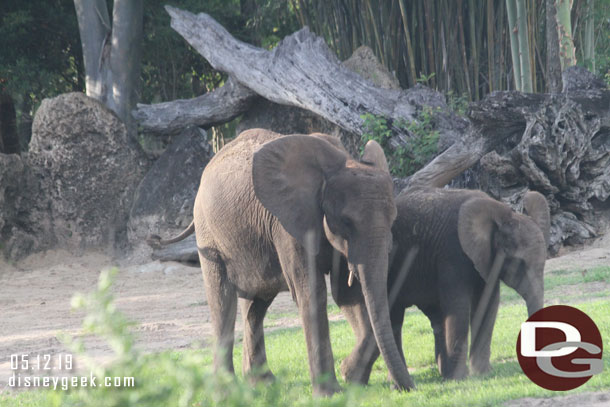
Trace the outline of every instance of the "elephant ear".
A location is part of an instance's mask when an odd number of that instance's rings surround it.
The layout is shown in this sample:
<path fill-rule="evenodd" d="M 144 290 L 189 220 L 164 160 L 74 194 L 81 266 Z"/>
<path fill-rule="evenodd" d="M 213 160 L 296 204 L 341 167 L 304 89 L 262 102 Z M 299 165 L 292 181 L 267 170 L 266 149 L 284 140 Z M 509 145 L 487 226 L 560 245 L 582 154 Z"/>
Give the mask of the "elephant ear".
<path fill-rule="evenodd" d="M 463 250 L 473 263 L 476 269 L 486 282 L 487 280 L 494 260 L 493 237 L 502 222 L 503 218 L 510 217 L 512 211 L 505 205 L 489 198 L 471 198 L 461 205 L 458 216 L 458 237 Z"/>
<path fill-rule="evenodd" d="M 336 148 L 341 151 L 345 152 L 345 154 L 349 154 L 348 153 L 343 144 L 339 138 L 328 134 L 322 133 L 313 133 L 309 135 L 312 136 L 319 138 L 328 142 Z"/>
<path fill-rule="evenodd" d="M 530 217 L 538 226 L 541 230 L 546 244 L 548 248 L 550 241 L 550 227 L 551 223 L 550 216 L 550 212 L 547 200 L 543 195 L 535 191 L 529 191 L 524 195 L 523 202 L 524 213 Z"/>
<path fill-rule="evenodd" d="M 364 149 L 361 160 L 362 163 L 368 164 L 373 166 L 388 173 L 389 173 L 389 167 L 383 150 L 379 143 L 373 140 L 369 140 L 365 146 Z"/>
<path fill-rule="evenodd" d="M 345 167 L 347 155 L 323 139 L 306 135 L 294 135 L 282 137 L 264 144 L 253 156 L 252 177 L 255 195 L 265 208 L 276 217 L 289 234 L 305 246 L 305 237 L 308 232 L 314 232 L 314 252 L 318 252 L 322 226 L 323 214 L 321 206 L 322 188 L 325 179 Z"/>

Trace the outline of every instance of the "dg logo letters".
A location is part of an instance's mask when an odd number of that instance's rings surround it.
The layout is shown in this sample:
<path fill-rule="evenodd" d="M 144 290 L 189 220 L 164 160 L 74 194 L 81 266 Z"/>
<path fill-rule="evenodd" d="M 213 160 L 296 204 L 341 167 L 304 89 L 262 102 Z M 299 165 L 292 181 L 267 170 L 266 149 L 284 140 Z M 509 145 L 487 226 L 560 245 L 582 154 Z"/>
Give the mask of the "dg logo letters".
<path fill-rule="evenodd" d="M 594 375 L 602 372 L 603 368 L 602 354 L 603 348 L 601 335 L 597 327 L 591 318 L 583 312 L 570 306 L 558 305 L 544 308 L 533 314 L 527 321 L 522 324 L 516 347 L 518 359 L 523 372 L 536 384 L 548 390 L 561 391 L 570 390 L 581 386 Z"/>

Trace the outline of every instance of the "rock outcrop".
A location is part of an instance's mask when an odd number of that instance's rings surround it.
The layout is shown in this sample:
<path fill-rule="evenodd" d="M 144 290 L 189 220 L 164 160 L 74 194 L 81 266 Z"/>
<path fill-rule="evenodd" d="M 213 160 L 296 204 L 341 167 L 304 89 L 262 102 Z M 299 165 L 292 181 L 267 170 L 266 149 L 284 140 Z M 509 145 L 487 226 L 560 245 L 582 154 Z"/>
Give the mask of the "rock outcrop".
<path fill-rule="evenodd" d="M 59 247 L 75 251 L 90 248 L 115 250 L 122 248 L 127 242 L 126 236 L 128 215 L 133 201 L 134 192 L 148 165 L 148 161 L 136 141 L 129 137 L 127 129 L 117 116 L 99 102 L 80 93 L 71 93 L 44 100 L 35 115 L 29 152 L 19 159 L 23 167 L 18 175 L 21 180 L 17 192 L 18 200 L 13 199 L 10 185 L 3 189 L 4 199 L 12 200 L 8 204 L 15 213 L 6 213 L 1 231 L 4 252 L 12 259 L 20 258 L 33 251 Z"/>

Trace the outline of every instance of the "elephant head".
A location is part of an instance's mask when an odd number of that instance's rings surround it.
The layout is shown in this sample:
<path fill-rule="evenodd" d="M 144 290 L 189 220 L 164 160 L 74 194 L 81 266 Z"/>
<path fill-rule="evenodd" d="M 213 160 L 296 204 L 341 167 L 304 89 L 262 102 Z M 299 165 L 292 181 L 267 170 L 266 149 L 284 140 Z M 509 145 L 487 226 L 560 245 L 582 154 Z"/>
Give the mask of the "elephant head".
<path fill-rule="evenodd" d="M 473 263 L 476 269 L 485 281 L 489 280 L 492 267 L 496 256 L 504 256 L 504 262 L 501 267 L 499 277 L 509 286 L 517 291 L 526 302 L 529 316 L 543 306 L 544 292 L 543 275 L 546 256 L 546 246 L 545 234 L 537 222 L 527 216 L 516 213 L 511 208 L 504 204 L 489 198 L 477 198 L 468 199 L 461 207 L 458 216 L 458 232 L 459 240 L 463 250 Z M 548 205 L 542 196 L 543 201 L 537 200 L 539 205 L 546 206 L 548 215 Z M 540 213 L 544 212 L 543 207 L 536 209 Z"/>
<path fill-rule="evenodd" d="M 280 138 L 265 144 L 254 154 L 252 175 L 255 194 L 264 207 L 275 216 L 287 232 L 305 247 L 307 234 L 314 236 L 314 251 L 318 253 L 320 240 L 323 232 L 333 246 L 347 258 L 351 274 L 360 280 L 376 340 L 396 385 L 405 389 L 413 388 L 413 384 L 405 365 L 399 355 L 390 324 L 387 292 L 388 254 L 392 244 L 391 227 L 397 212 L 393 197 L 393 186 L 384 154 L 378 143 L 370 142 L 366 145 L 362 161 L 358 162 L 351 159 L 345 151 L 322 135 L 311 136 L 295 135 Z"/>

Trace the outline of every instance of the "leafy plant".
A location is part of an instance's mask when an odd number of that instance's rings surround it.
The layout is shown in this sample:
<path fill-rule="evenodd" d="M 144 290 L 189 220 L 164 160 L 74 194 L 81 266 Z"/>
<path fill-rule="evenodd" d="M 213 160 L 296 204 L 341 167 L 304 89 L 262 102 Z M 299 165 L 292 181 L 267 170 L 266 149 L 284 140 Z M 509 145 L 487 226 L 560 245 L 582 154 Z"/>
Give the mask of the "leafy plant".
<path fill-rule="evenodd" d="M 468 95 L 464 93 L 462 94 L 458 94 L 451 90 L 447 94 L 447 103 L 450 109 L 461 116 L 465 116 L 468 106 Z"/>
<path fill-rule="evenodd" d="M 433 72 L 427 75 L 422 72 L 418 78 L 416 80 L 417 83 L 422 84 L 428 85 L 430 82 L 435 76 L 435 72 Z"/>
<path fill-rule="evenodd" d="M 134 337 L 130 329 L 133 325 L 116 307 L 111 289 L 119 269 L 114 268 L 102 272 L 96 290 L 86 295 L 76 294 L 72 300 L 72 309 L 86 311 L 82 327 L 85 334 L 94 335 L 105 339 L 114 353 L 113 362 L 108 366 L 102 366 L 87 355 L 82 340 L 63 335 L 62 339 L 76 355 L 78 360 L 85 361 L 99 383 L 97 387 L 79 387 L 64 391 L 47 392 L 47 405 L 89 407 L 174 406 L 184 407 L 197 405 L 229 407 L 233 406 L 258 405 L 288 406 L 293 404 L 294 397 L 286 397 L 284 384 L 280 381 L 253 386 L 227 372 L 211 372 L 209 355 L 201 351 L 191 351 L 176 353 L 168 352 L 147 355 L 136 349 Z M 107 378 L 134 378 L 135 387 L 108 387 L 100 385 Z M 340 407 L 353 401 L 357 389 L 345 393 L 351 393 L 332 404 Z M 315 399 L 302 405 L 315 405 Z"/>
<path fill-rule="evenodd" d="M 393 123 L 396 128 L 407 130 L 411 135 L 406 144 L 395 148 L 391 147 L 389 143 L 392 136 L 392 129 L 385 118 L 368 113 L 361 116 L 364 121 L 364 132 L 362 136 L 362 147 L 370 140 L 376 140 L 383 148 L 392 174 L 399 177 L 405 177 L 411 175 L 420 169 L 432 159 L 437 152 L 437 147 L 439 135 L 438 131 L 434 130 L 434 110 L 427 107 L 421 111 L 416 120 L 411 122 L 397 121 Z"/>

